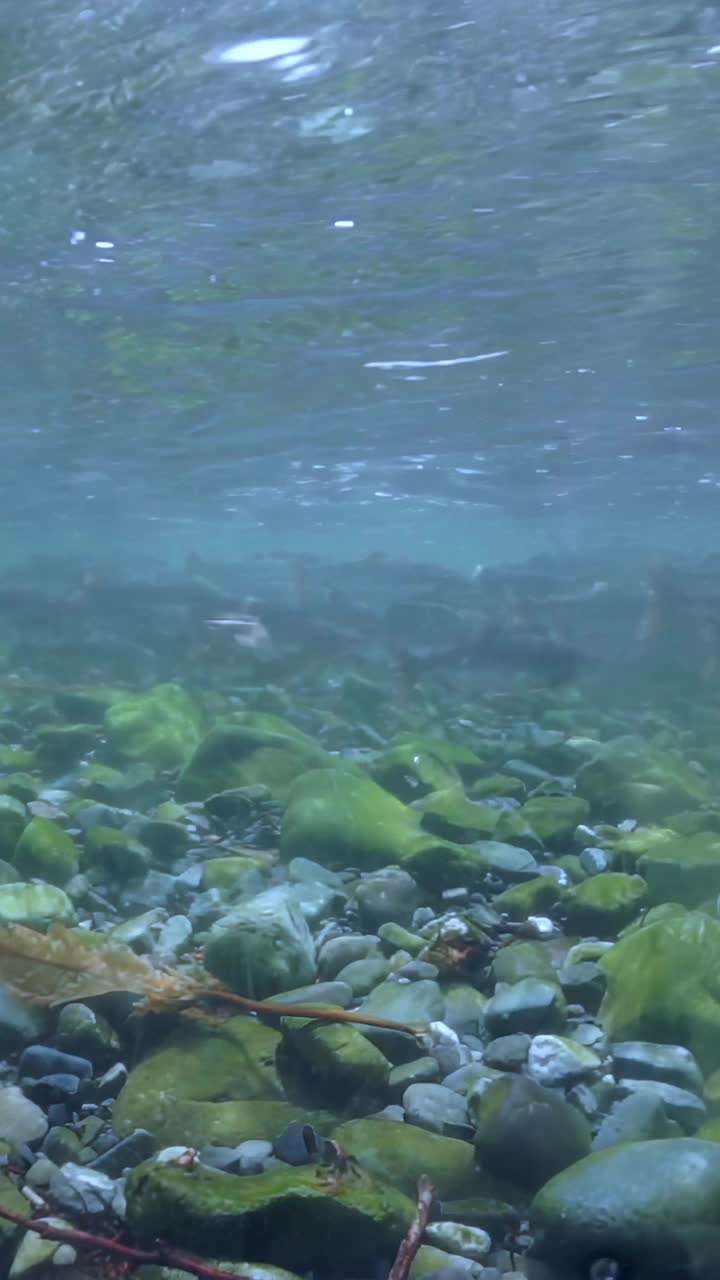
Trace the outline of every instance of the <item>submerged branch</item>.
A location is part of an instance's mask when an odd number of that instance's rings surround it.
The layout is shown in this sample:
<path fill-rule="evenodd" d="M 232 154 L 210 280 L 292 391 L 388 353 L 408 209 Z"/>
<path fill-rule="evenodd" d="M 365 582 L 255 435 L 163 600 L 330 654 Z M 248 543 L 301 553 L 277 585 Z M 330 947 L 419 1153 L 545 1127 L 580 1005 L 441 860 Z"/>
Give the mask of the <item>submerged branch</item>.
<path fill-rule="evenodd" d="M 132 1268 L 142 1265 L 152 1265 L 173 1267 L 195 1276 L 200 1280 L 248 1280 L 234 1273 L 213 1267 L 190 1255 L 184 1254 L 158 1241 L 154 1249 L 143 1249 L 124 1244 L 116 1239 L 70 1228 L 62 1228 L 41 1220 L 31 1219 L 0 1206 L 0 1218 L 28 1231 L 34 1232 L 45 1239 L 68 1244 L 80 1250 L 102 1253 L 122 1260 Z"/>
<path fill-rule="evenodd" d="M 434 1193 L 434 1188 L 425 1174 L 420 1176 L 417 1186 L 417 1203 L 415 1216 L 400 1246 L 394 1263 L 389 1274 L 388 1280 L 406 1280 L 413 1261 L 421 1244 L 423 1235 L 426 1227 Z"/>

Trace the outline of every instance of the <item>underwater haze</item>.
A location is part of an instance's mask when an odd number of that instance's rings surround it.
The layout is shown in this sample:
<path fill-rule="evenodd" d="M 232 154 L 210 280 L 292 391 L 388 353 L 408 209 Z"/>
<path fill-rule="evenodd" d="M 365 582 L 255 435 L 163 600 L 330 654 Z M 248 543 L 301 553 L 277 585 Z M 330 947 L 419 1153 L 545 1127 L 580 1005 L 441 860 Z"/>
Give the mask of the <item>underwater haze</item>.
<path fill-rule="evenodd" d="M 720 257 L 720 4 L 687 0 L 278 0 L 252 7 L 241 0 L 0 0 L 0 255 L 3 377 L 0 452 L 0 1280 L 720 1280 L 720 453 L 717 430 Z"/>
<path fill-rule="evenodd" d="M 302 548 L 333 556 L 392 549 L 461 566 L 611 540 L 708 547 L 719 498 L 715 425 L 720 12 L 715 4 L 678 0 L 509 0 L 480 4 L 275 3 L 265 8 L 226 3 L 104 0 L 95 7 L 36 0 L 3 13 L 3 135 L 0 166 L 4 378 L 2 501 L 5 557 L 32 544 L 92 541 L 119 557 L 141 547 L 165 556 L 182 551 Z"/>

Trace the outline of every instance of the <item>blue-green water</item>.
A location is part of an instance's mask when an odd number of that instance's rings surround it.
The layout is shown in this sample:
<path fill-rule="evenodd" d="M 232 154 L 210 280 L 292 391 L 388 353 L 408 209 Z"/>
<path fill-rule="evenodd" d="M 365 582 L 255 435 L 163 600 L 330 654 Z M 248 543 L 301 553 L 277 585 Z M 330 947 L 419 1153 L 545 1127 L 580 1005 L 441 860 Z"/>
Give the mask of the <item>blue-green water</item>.
<path fill-rule="evenodd" d="M 447 0 L 431 5 L 278 3 L 262 13 L 250 5 L 123 0 L 85 7 L 40 0 L 3 13 L 3 133 L 0 168 L 4 383 L 2 513 L 9 552 L 46 542 L 104 541 L 118 558 L 136 548 L 276 549 L 298 544 L 330 556 L 387 548 L 463 564 L 616 539 L 708 547 L 718 499 L 714 409 L 717 357 L 717 171 L 720 15 L 715 4 L 522 0 L 477 5 Z"/>

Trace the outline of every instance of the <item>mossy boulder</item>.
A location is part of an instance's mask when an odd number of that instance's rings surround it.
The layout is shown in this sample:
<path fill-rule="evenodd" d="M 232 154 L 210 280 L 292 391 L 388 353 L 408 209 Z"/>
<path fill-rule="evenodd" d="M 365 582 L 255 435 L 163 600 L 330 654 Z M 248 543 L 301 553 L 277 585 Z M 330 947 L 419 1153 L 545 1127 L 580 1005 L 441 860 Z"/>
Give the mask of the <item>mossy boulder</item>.
<path fill-rule="evenodd" d="M 35 732 L 36 744 L 35 748 L 36 762 L 39 769 L 45 773 L 58 772 L 69 769 L 97 745 L 101 728 L 99 724 L 49 724 L 38 726 Z"/>
<path fill-rule="evenodd" d="M 665 912 L 658 918 L 628 932 L 598 962 L 607 976 L 608 986 L 600 1008 L 599 1017 L 609 1037 L 614 1041 L 637 1040 L 683 1045 L 693 1053 L 706 1074 L 720 1066 L 720 922 L 701 912 L 686 912 L 677 906 L 674 912 Z"/>
<path fill-rule="evenodd" d="M 13 855 L 13 862 L 21 879 L 41 879 L 53 885 L 62 886 L 77 873 L 79 865 L 79 852 L 72 838 L 52 820 L 34 816 L 22 832 Z"/>
<path fill-rule="evenodd" d="M 84 862 L 86 866 L 99 869 L 113 877 L 123 881 L 144 875 L 150 866 L 151 858 L 150 850 L 140 841 L 123 829 L 117 829 L 100 825 L 88 830 L 85 837 Z"/>
<path fill-rule="evenodd" d="M 520 980 L 512 985 L 498 990 L 489 1001 L 484 1011 L 485 1027 L 491 1037 L 511 1035 L 517 1032 L 531 1034 L 559 1031 L 564 1028 L 567 1015 L 566 1002 L 558 982 L 531 976 Z"/>
<path fill-rule="evenodd" d="M 358 1026 L 345 1023 L 332 1024 L 301 1018 L 283 1018 L 283 1046 L 278 1058 L 279 1068 L 287 1071 L 290 1079 L 298 1081 L 315 1106 L 336 1106 L 342 1109 L 368 1110 L 382 1105 L 391 1067 L 383 1053 L 364 1036 Z M 312 1000 L 311 991 L 307 999 Z"/>
<path fill-rule="evenodd" d="M 180 686 L 170 683 L 158 685 L 144 693 L 118 698 L 106 711 L 104 721 L 109 748 L 115 754 L 126 760 L 149 764 L 157 770 L 171 770 L 182 766 L 190 757 L 200 740 L 202 719 L 200 712 L 189 696 Z"/>
<path fill-rule="evenodd" d="M 512 984 L 528 977 L 532 977 L 557 982 L 557 977 L 550 946 L 542 941 L 532 940 L 516 940 L 502 947 L 496 952 L 493 962 L 492 971 L 495 981 Z"/>
<path fill-rule="evenodd" d="M 417 1180 L 420 1173 L 424 1173 L 430 1178 L 439 1199 L 453 1199 L 493 1193 L 496 1183 L 476 1169 L 473 1146 L 468 1142 L 434 1133 L 416 1126 L 378 1118 L 362 1118 L 346 1122 L 334 1128 L 332 1136 L 357 1162 L 366 1173 L 412 1196 L 416 1194 Z"/>
<path fill-rule="evenodd" d="M 243 888 L 247 884 L 256 884 L 258 876 L 267 874 L 270 869 L 266 860 L 260 855 L 256 856 L 252 853 L 225 856 L 209 859 L 203 864 L 201 885 L 204 890 L 215 888 L 228 893 Z"/>
<path fill-rule="evenodd" d="M 720 1145 L 694 1138 L 672 1138 L 623 1143 L 598 1151 L 555 1176 L 537 1194 L 530 1209 L 531 1229 L 535 1238 L 529 1261 L 529 1280 L 544 1279 L 550 1270 L 555 1280 L 581 1280 L 590 1275 L 593 1263 L 600 1258 L 621 1261 L 624 1273 L 636 1280 L 673 1280 L 682 1275 L 698 1280 L 717 1280 L 717 1225 L 720 1214 Z"/>
<path fill-rule="evenodd" d="M 591 1133 L 587 1118 L 561 1096 L 526 1077 L 507 1075 L 491 1082 L 478 1092 L 470 1093 L 468 1103 L 476 1124 L 475 1149 L 480 1166 L 497 1176 L 508 1180 L 529 1191 L 536 1191 L 552 1176 L 590 1153 Z"/>
<path fill-rule="evenodd" d="M 638 859 L 637 870 L 647 883 L 649 900 L 653 905 L 669 901 L 679 902 L 688 906 L 698 906 L 707 898 L 716 897 L 720 892 L 720 837 L 715 833 L 702 831 L 690 836 L 674 836 L 664 841 L 657 841 Z"/>
<path fill-rule="evenodd" d="M 67 924 L 74 919 L 74 909 L 72 903 L 62 888 L 51 884 L 14 882 L 0 885 L 0 923 L 5 924 L 12 923 L 26 925 L 32 928 L 39 928 L 50 923 L 57 922 Z"/>
<path fill-rule="evenodd" d="M 615 872 L 603 872 L 584 881 L 567 892 L 564 903 L 568 930 L 573 933 L 595 935 L 602 938 L 613 937 L 639 914 L 647 904 L 647 884 L 641 876 Z"/>
<path fill-rule="evenodd" d="M 413 735 L 398 735 L 374 761 L 371 768 L 372 776 L 379 784 L 406 803 L 433 792 L 457 788 L 462 780 L 475 779 L 483 770 L 483 763 L 473 751 L 458 744 L 449 743 L 442 740 Z"/>
<path fill-rule="evenodd" d="M 579 796 L 548 796 L 531 797 L 523 806 L 520 812 L 521 816 L 542 841 L 548 843 L 564 843 L 571 837 L 578 824 L 586 821 L 590 813 L 590 806 L 587 800 Z"/>
<path fill-rule="evenodd" d="M 140 1241 L 151 1242 L 161 1237 L 166 1243 L 206 1254 L 214 1252 L 304 1270 L 326 1267 L 328 1258 L 349 1258 L 353 1274 L 368 1274 L 382 1258 L 394 1255 L 414 1216 L 414 1202 L 395 1189 L 354 1173 L 344 1174 L 340 1188 L 332 1174 L 322 1177 L 315 1166 L 273 1169 L 262 1174 L 241 1177 L 197 1166 L 190 1168 L 148 1161 L 134 1169 L 126 1180 L 127 1224 Z"/>
<path fill-rule="evenodd" d="M 0 794 L 0 857 L 12 859 L 18 841 L 28 821 L 28 814 L 23 802 L 11 794 Z"/>
<path fill-rule="evenodd" d="M 260 1000 L 281 991 L 313 982 L 316 970 L 314 942 L 299 903 L 291 888 L 277 886 L 240 903 L 212 926 L 205 954 L 205 964 L 208 972 L 235 991 Z"/>
<path fill-rule="evenodd" d="M 423 884 L 439 888 L 481 877 L 487 866 L 482 856 L 458 846 L 441 844 L 420 831 L 418 814 L 360 772 L 337 768 L 333 770 L 314 770 L 299 777 L 290 790 L 282 825 L 280 851 L 283 858 L 308 857 L 328 867 L 344 868 L 351 866 L 367 871 L 398 863 Z"/>
<path fill-rule="evenodd" d="M 311 770 L 336 768 L 335 758 L 324 752 L 311 738 L 278 717 L 262 713 L 248 714 L 243 723 L 230 722 L 216 726 L 203 738 L 179 778 L 177 790 L 178 799 L 182 801 L 203 800 L 215 794 L 243 788 L 257 784 L 267 785 L 274 799 L 284 802 L 295 779 Z"/>
<path fill-rule="evenodd" d="M 553 876 L 538 875 L 522 883 L 512 885 L 496 896 L 493 900 L 493 907 L 500 913 L 508 916 L 513 920 L 526 920 L 530 915 L 545 914 L 554 911 L 564 898 L 565 890 Z"/>
<path fill-rule="evenodd" d="M 24 805 L 37 798 L 41 783 L 29 773 L 17 772 L 0 776 L 0 796 L 7 796 L 15 798 Z M 0 840 L 2 839 L 1 828 L 0 829 Z"/>
<path fill-rule="evenodd" d="M 707 781 L 678 753 L 650 749 L 641 740 L 621 739 L 607 743 L 599 753 L 580 767 L 576 777 L 577 793 L 590 802 L 592 812 L 609 819 L 631 817 L 641 822 L 655 822 L 678 810 L 691 810 L 706 801 L 709 793 Z"/>
<path fill-rule="evenodd" d="M 518 811 L 490 806 L 468 799 L 460 788 L 450 789 L 430 793 L 422 799 L 411 803 L 412 810 L 420 814 L 420 823 L 423 830 L 442 839 L 461 843 L 470 842 L 487 837 L 494 837 L 503 841 L 519 840 L 532 836 L 531 828 Z"/>
<path fill-rule="evenodd" d="M 133 1069 L 113 1108 L 113 1128 L 120 1138 L 141 1127 L 152 1133 L 158 1147 L 182 1142 L 199 1148 L 211 1141 L 231 1145 L 254 1138 L 273 1140 L 291 1120 L 308 1119 L 308 1111 L 287 1104 L 276 1064 L 276 1052 L 281 1040 L 280 1033 L 249 1017 L 237 1017 L 219 1025 L 188 1024 L 178 1029 Z"/>

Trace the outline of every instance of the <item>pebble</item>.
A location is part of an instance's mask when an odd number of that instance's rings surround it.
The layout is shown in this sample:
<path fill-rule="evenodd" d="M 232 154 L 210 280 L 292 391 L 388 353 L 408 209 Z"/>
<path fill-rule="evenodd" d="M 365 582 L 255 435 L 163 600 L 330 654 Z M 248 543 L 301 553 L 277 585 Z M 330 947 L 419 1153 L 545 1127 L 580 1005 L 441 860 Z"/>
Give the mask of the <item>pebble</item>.
<path fill-rule="evenodd" d="M 61 1072 L 37 1078 L 21 1077 L 21 1086 L 26 1095 L 43 1107 L 59 1103 L 78 1108 L 81 1102 L 85 1100 L 88 1092 L 83 1088 L 84 1082 L 77 1075 Z"/>
<path fill-rule="evenodd" d="M 628 1078 L 654 1080 L 668 1083 L 701 1095 L 704 1085 L 702 1073 L 692 1053 L 683 1046 L 658 1044 L 641 1041 L 616 1042 L 612 1047 L 613 1068 L 616 1075 Z"/>
<path fill-rule="evenodd" d="M 12 1085 L 0 1088 L 0 1138 L 15 1147 L 22 1143 L 32 1143 L 44 1138 L 49 1126 L 45 1113 L 36 1103 L 27 1098 L 19 1087 Z"/>
<path fill-rule="evenodd" d="M 344 967 L 354 961 L 365 959 L 372 952 L 379 950 L 380 940 L 377 935 L 346 934 L 330 939 L 321 948 L 318 957 L 318 973 L 323 980 L 334 979 Z"/>
<path fill-rule="evenodd" d="M 93 1074 L 93 1067 L 89 1059 L 64 1052 L 47 1046 L 34 1045 L 25 1049 L 20 1057 L 18 1068 L 19 1076 L 37 1079 L 57 1074 L 67 1074 L 83 1079 L 90 1079 Z"/>
<path fill-rule="evenodd" d="M 430 1083 L 417 1083 L 409 1086 L 403 1095 L 402 1101 L 408 1123 L 414 1124 L 421 1128 L 449 1137 L 468 1139 L 472 1133 L 467 1105 L 462 1095 L 442 1085 Z"/>
<path fill-rule="evenodd" d="M 435 1058 L 427 1055 L 397 1066 L 391 1070 L 388 1080 L 388 1088 L 390 1093 L 396 1096 L 402 1095 L 409 1086 L 414 1084 L 436 1082 L 439 1074 L 439 1067 Z"/>
<path fill-rule="evenodd" d="M 555 1035 L 538 1035 L 533 1038 L 529 1050 L 527 1062 L 527 1074 L 539 1083 L 551 1087 L 565 1087 L 592 1076 L 600 1071 L 602 1062 L 598 1055 L 590 1049 L 567 1038 Z"/>
<path fill-rule="evenodd" d="M 273 1144 L 273 1154 L 285 1163 L 296 1167 L 307 1165 L 313 1162 L 314 1157 L 306 1141 L 305 1133 L 309 1126 L 301 1121 L 293 1121 L 286 1127 Z"/>
<path fill-rule="evenodd" d="M 469 1226 L 453 1221 L 429 1222 L 424 1237 L 427 1242 L 450 1253 L 459 1254 L 474 1261 L 483 1262 L 491 1251 L 492 1243 L 489 1234 L 481 1228 Z"/>
<path fill-rule="evenodd" d="M 105 1174 L 97 1170 L 74 1163 L 67 1163 L 52 1176 L 49 1186 L 51 1200 L 70 1213 L 91 1216 L 98 1216 L 108 1212 L 112 1205 L 116 1190 L 115 1182 Z"/>
<path fill-rule="evenodd" d="M 514 1034 L 497 1038 L 488 1043 L 484 1052 L 483 1059 L 486 1064 L 501 1071 L 520 1071 L 526 1063 L 531 1043 L 531 1038 L 528 1034 L 519 1032 Z"/>
<path fill-rule="evenodd" d="M 153 1136 L 146 1130 L 136 1129 L 94 1159 L 88 1167 L 97 1170 L 113 1179 L 120 1177 L 127 1169 L 133 1168 L 152 1155 L 154 1144 Z"/>

